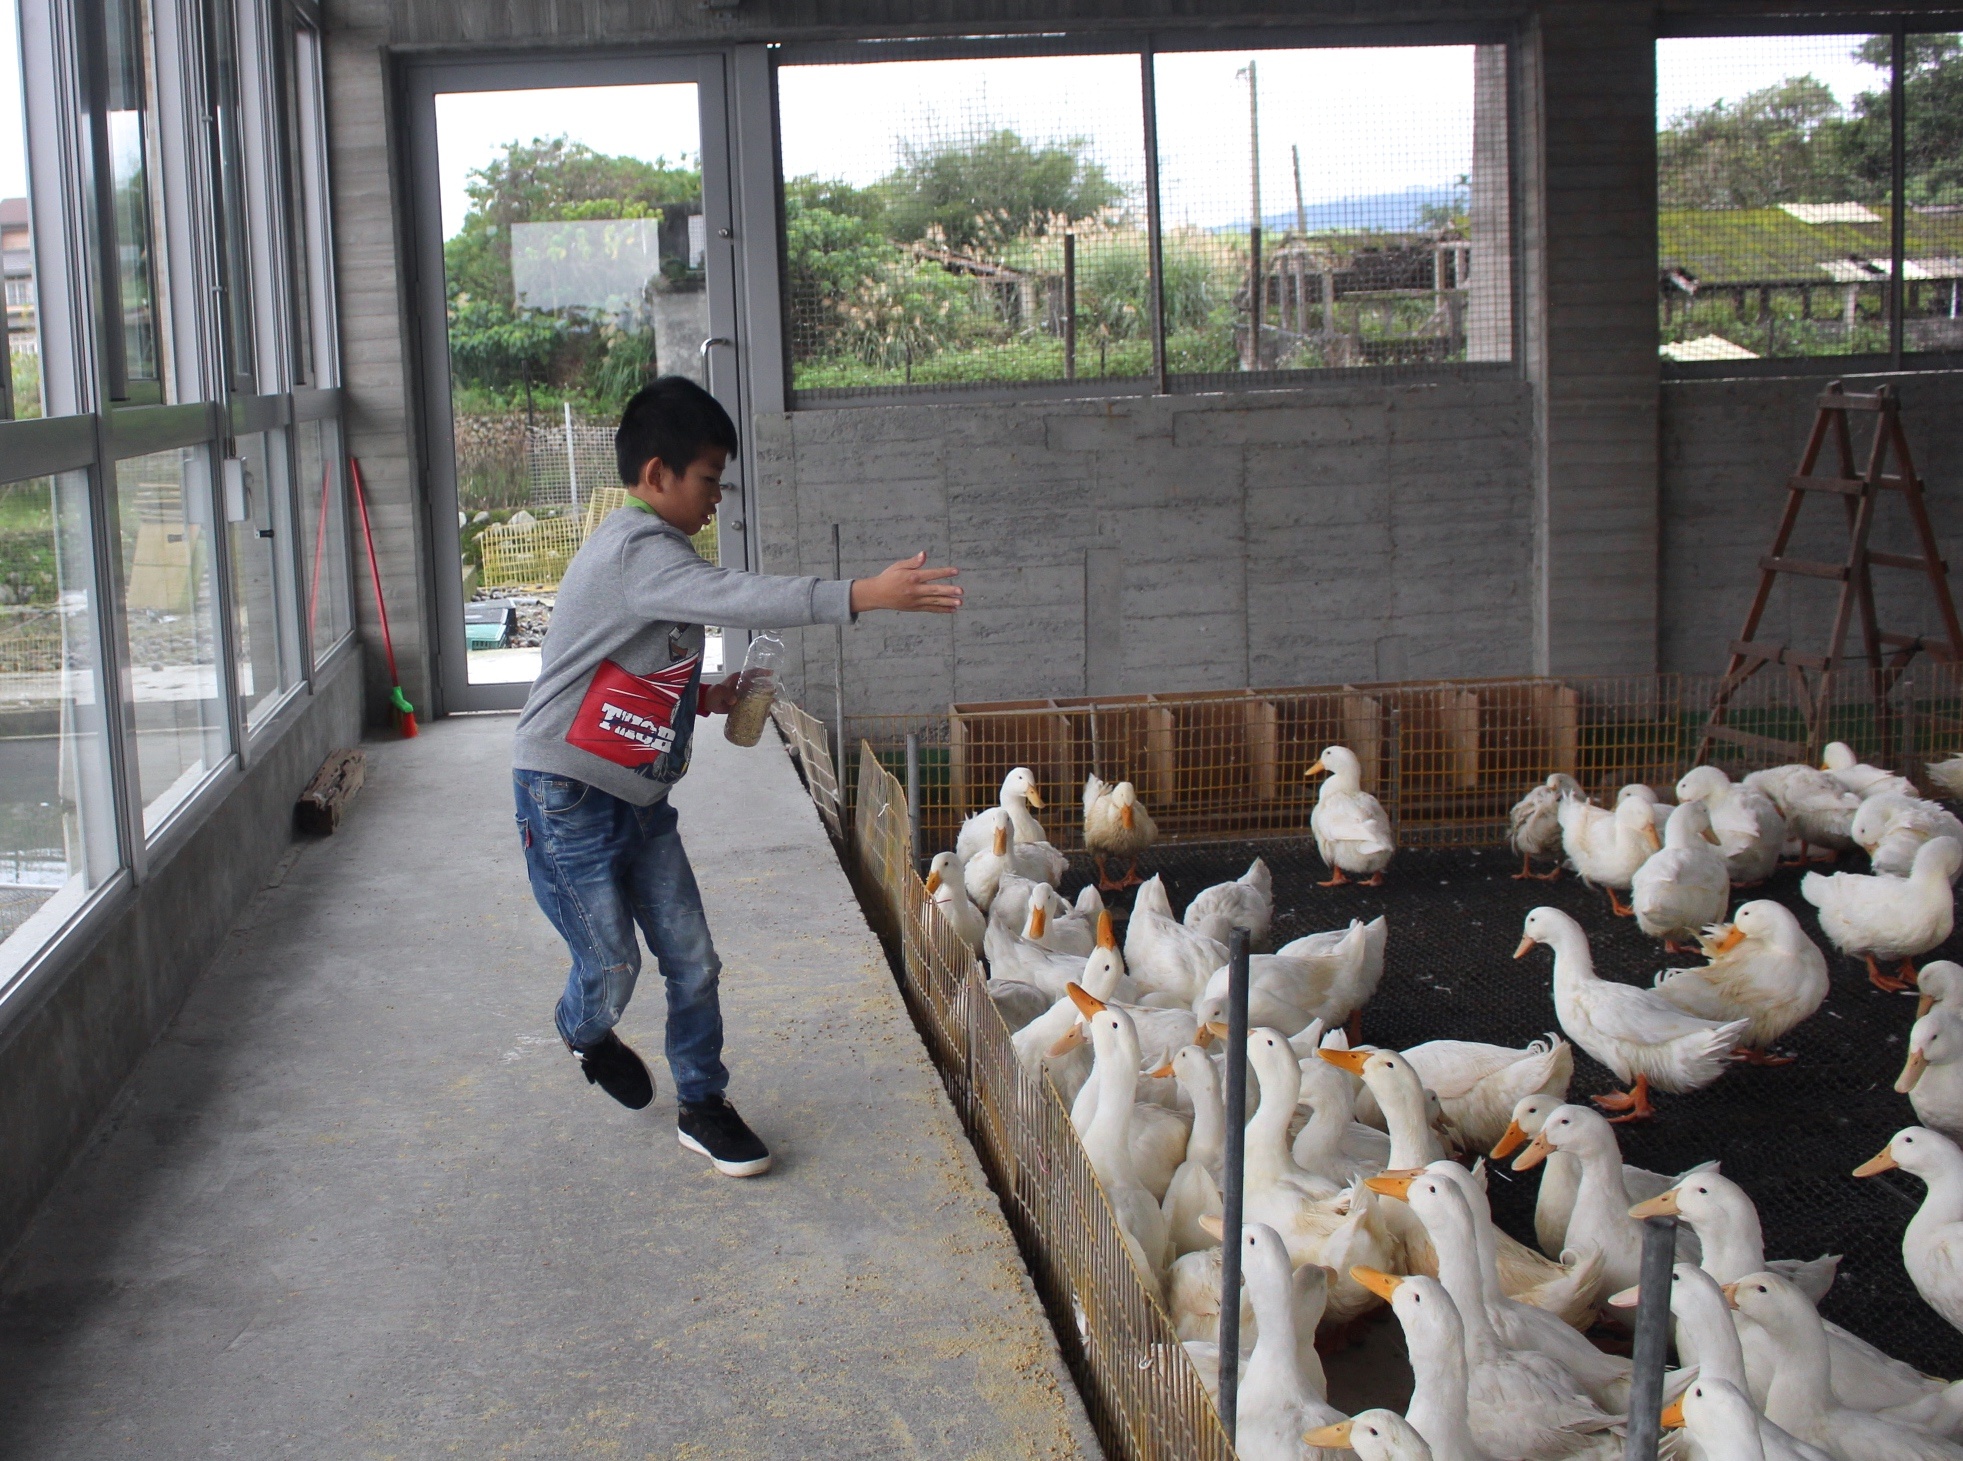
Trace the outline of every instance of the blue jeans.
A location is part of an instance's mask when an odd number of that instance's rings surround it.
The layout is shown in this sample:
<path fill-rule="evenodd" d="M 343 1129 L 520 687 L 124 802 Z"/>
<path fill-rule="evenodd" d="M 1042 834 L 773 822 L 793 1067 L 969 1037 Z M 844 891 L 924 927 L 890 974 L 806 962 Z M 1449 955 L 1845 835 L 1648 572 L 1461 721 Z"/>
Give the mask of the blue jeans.
<path fill-rule="evenodd" d="M 573 963 L 555 1014 L 558 1032 L 575 1050 L 596 1044 L 615 1025 L 632 996 L 642 960 L 634 928 L 640 927 L 666 985 L 668 1012 L 665 1051 L 680 1102 L 709 1100 L 725 1091 L 729 1076 L 721 1060 L 722 1026 L 718 995 L 720 967 L 672 806 L 665 800 L 640 808 L 575 779 L 539 771 L 515 770 L 516 814 L 535 899 L 568 945 Z"/>

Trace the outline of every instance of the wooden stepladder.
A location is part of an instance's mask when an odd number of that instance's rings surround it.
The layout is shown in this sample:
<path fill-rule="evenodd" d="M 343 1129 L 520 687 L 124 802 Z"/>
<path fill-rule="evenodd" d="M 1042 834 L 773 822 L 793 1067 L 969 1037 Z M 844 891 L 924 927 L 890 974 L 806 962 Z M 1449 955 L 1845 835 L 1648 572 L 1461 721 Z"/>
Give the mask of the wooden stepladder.
<path fill-rule="evenodd" d="M 1715 694 L 1696 760 L 1701 764 L 1719 740 L 1814 763 L 1820 758 L 1837 677 L 1849 669 L 1867 674 L 1884 754 L 1892 752 L 1893 726 L 1887 696 L 1919 650 L 1947 663 L 1963 659 L 1963 634 L 1900 417 L 1900 402 L 1889 385 L 1867 394 L 1845 392 L 1837 380 L 1818 398 L 1816 419 L 1796 472 L 1789 480 L 1787 501 L 1769 552 L 1759 560 L 1760 582 L 1739 637 L 1731 643 L 1728 667 Z M 1757 638 L 1777 578 L 1785 573 L 1839 584 L 1835 615 L 1824 652 L 1812 654 Z M 1732 697 L 1747 680 L 1768 665 L 1784 665 L 1792 679 L 1804 723 L 1804 740 L 1792 742 L 1741 730 L 1726 723 Z M 1929 582 L 1947 638 L 1883 632 L 1877 622 L 1871 573 L 1874 566 L 1921 572 Z M 1836 495 L 1843 504 L 1849 536 L 1846 561 L 1835 563 L 1787 556 L 1787 550 L 1808 494 Z M 1876 508 L 1884 491 L 1902 496 L 1921 549 L 1919 556 L 1884 552 L 1868 547 Z M 1849 415 L 1855 411 L 1874 415 L 1875 428 L 1864 471 L 1857 471 Z M 1829 437 L 1838 463 L 1837 475 L 1817 475 Z M 1861 627 L 1861 648 L 1849 654 L 1845 641 L 1857 610 Z"/>

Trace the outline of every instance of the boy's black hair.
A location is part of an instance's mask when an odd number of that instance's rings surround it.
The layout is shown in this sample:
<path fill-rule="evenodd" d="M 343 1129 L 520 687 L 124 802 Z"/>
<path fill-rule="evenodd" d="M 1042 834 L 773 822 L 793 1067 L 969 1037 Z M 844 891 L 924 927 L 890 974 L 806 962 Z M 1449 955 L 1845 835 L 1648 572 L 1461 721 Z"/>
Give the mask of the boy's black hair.
<path fill-rule="evenodd" d="M 703 388 L 685 377 L 667 374 L 637 392 L 625 406 L 615 438 L 618 470 L 623 484 L 632 486 L 640 480 L 645 463 L 657 458 L 673 472 L 682 474 L 705 448 L 717 447 L 734 456 L 738 445 L 737 428 L 721 404 Z"/>

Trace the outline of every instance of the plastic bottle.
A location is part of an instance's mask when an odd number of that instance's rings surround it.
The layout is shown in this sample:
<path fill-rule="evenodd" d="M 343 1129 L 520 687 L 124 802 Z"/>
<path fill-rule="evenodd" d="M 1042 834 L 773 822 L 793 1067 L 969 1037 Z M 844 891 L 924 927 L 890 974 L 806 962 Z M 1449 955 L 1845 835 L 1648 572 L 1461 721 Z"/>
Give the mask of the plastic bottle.
<path fill-rule="evenodd" d="M 726 739 L 736 745 L 748 747 L 758 744 L 778 688 L 778 678 L 785 652 L 784 642 L 774 634 L 764 633 L 751 640 L 739 678 L 736 703 L 727 714 L 724 731 Z"/>

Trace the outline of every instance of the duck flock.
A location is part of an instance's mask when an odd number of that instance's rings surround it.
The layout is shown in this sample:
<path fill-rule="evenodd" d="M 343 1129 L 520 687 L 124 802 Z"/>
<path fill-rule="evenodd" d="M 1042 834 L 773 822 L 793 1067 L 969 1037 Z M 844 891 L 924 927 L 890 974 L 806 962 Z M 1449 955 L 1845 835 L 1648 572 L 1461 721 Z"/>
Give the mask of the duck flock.
<path fill-rule="evenodd" d="M 1245 1136 L 1238 1452 L 1247 1461 L 1359 1455 L 1410 1461 L 1531 1461 L 1623 1455 L 1631 1372 L 1612 1335 L 1633 1320 L 1644 1217 L 1674 1215 L 1680 1233 L 1670 1301 L 1677 1359 L 1663 1416 L 1672 1453 L 1732 1461 L 1963 1461 L 1963 1384 L 1930 1377 L 1821 1317 L 1815 1307 L 1836 1279 L 1837 1256 L 1767 1258 L 1754 1197 L 1710 1162 L 1670 1175 L 1625 1164 L 1616 1127 L 1662 1115 L 1654 1101 L 1790 1062 L 1778 1043 L 1828 1001 L 1828 956 L 1794 911 L 1770 897 L 1733 898 L 1793 864 L 1865 852 L 1869 871 L 1807 872 L 1801 890 L 1828 944 L 1862 963 L 1876 988 L 1919 995 L 1898 1083 L 1916 1117 L 1851 1177 L 1900 1169 L 1927 1185 L 1901 1246 L 1907 1274 L 1929 1308 L 1963 1332 L 1963 967 L 1917 961 L 1951 936 L 1963 821 L 1836 743 L 1820 766 L 1780 766 L 1733 782 L 1715 766 L 1686 772 L 1670 805 L 1640 784 L 1597 807 L 1571 778 L 1553 775 L 1513 809 L 1510 839 L 1525 878 L 1555 879 L 1570 868 L 1667 951 L 1701 953 L 1703 965 L 1661 970 L 1646 987 L 1597 977 L 1587 932 L 1569 912 L 1543 905 L 1527 913 L 1514 956 L 1550 959 L 1556 1033 L 1516 1047 L 1440 1037 L 1389 1050 L 1358 1041 L 1358 1016 L 1383 979 L 1389 921 L 1359 919 L 1267 950 L 1276 901 L 1267 864 L 1201 891 L 1176 915 L 1162 877 L 1137 878 L 1157 829 L 1130 782 L 1086 781 L 1083 837 L 1100 875 L 1071 902 L 1058 892 L 1070 864 L 1044 833 L 1037 778 L 1020 767 L 930 867 L 926 894 L 949 929 L 987 962 L 988 987 L 1026 1072 L 1047 1075 L 1066 1104 L 1142 1279 L 1161 1299 L 1204 1382 L 1217 1388 L 1222 1255 L 1223 1058 L 1230 930 L 1250 932 L 1250 1100 Z M 1394 832 L 1350 751 L 1335 745 L 1309 771 L 1326 774 L 1309 826 L 1333 884 L 1396 885 Z M 1330 1402 L 1320 1354 L 1386 1307 L 1401 1325 L 1415 1383 L 1407 1411 L 1343 1415 Z M 1539 1176 L 1531 1248 L 1492 1221 L 1488 1161 Z M 1627 1088 L 1570 1103 L 1577 1046 Z M 1963 798 L 1962 755 L 1928 770 L 1945 793 Z M 1128 916 L 1105 905 L 1104 894 L 1137 886 Z"/>

